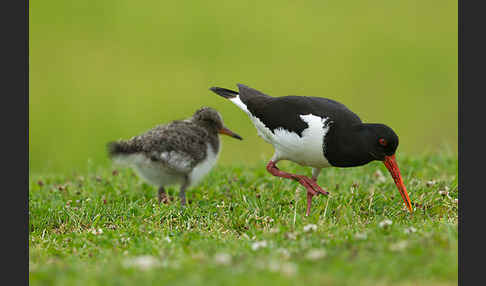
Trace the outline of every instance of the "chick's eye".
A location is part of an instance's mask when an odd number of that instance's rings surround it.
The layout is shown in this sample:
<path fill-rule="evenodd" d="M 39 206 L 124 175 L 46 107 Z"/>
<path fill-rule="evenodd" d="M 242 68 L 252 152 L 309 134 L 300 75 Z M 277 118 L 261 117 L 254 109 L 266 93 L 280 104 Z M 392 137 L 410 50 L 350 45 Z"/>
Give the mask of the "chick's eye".
<path fill-rule="evenodd" d="M 379 144 L 383 146 L 386 146 L 387 145 L 387 141 L 383 138 L 380 138 L 379 140 Z"/>

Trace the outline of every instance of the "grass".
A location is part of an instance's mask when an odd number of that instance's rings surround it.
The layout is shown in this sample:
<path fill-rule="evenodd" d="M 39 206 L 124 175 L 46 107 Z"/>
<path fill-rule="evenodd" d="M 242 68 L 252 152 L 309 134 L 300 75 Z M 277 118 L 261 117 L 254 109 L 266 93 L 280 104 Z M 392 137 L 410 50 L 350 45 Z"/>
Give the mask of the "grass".
<path fill-rule="evenodd" d="M 445 151 L 417 156 L 399 155 L 398 160 L 416 212 L 408 214 L 391 178 L 382 164 L 375 162 L 359 168 L 323 170 L 318 182 L 332 194 L 328 197 L 315 197 L 311 216 L 305 217 L 305 192 L 297 183 L 271 176 L 264 170 L 265 162 L 248 166 L 216 167 L 201 184 L 188 191 L 189 207 L 182 210 L 177 201 L 167 205 L 157 205 L 155 188 L 144 183 L 129 169 L 99 169 L 92 167 L 87 174 L 55 175 L 31 175 L 29 203 L 29 276 L 31 285 L 146 285 L 160 284 L 181 285 L 445 285 L 457 285 L 458 278 L 457 155 Z M 285 162 L 281 169 L 309 174 L 311 170 Z"/>

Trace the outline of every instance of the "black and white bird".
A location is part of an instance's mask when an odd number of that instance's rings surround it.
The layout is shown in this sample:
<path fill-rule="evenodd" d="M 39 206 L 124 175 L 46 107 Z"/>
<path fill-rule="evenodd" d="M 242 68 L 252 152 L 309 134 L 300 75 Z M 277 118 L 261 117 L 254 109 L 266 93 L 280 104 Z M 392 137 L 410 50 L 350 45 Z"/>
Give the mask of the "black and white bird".
<path fill-rule="evenodd" d="M 276 176 L 296 180 L 307 189 L 307 202 L 306 217 L 310 214 L 311 204 L 313 196 L 319 194 L 328 195 L 316 182 L 322 168 L 331 167 L 351 167 L 364 165 L 375 160 L 382 161 L 389 171 L 408 209 L 412 213 L 412 206 L 395 159 L 395 152 L 398 146 L 398 137 L 391 128 L 383 124 L 363 123 L 358 116 L 342 104 L 333 100 L 319 97 L 295 96 L 272 97 L 252 88 L 238 83 L 239 92 L 214 86 L 210 90 L 229 100 L 245 112 L 250 118 L 256 128 L 259 135 L 267 142 L 273 145 L 275 152 L 267 166 L 267 171 Z M 289 160 L 304 166 L 312 167 L 312 177 L 284 172 L 276 167 L 276 163 L 282 160 Z"/>
<path fill-rule="evenodd" d="M 140 135 L 127 140 L 123 140 L 108 143 L 109 156 L 117 163 L 133 167 L 139 175 L 149 183 L 159 187 L 158 194 L 159 203 L 168 199 L 164 187 L 175 184 L 181 185 L 179 195 L 182 206 L 186 204 L 186 197 L 185 192 L 187 188 L 196 184 L 215 166 L 221 149 L 219 134 L 229 135 L 234 138 L 242 140 L 240 136 L 224 126 L 222 117 L 214 108 L 204 107 L 195 112 L 193 116 L 184 120 L 177 120 L 165 125 L 159 125 Z"/>

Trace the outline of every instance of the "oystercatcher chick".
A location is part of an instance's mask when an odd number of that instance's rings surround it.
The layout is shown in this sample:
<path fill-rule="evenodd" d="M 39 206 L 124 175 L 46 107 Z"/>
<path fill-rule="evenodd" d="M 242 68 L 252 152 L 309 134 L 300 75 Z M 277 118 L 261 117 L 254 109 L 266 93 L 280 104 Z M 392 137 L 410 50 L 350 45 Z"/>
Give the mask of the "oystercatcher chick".
<path fill-rule="evenodd" d="M 395 159 L 395 152 L 398 146 L 398 137 L 391 128 L 383 124 L 363 123 L 359 117 L 342 104 L 333 100 L 319 97 L 295 96 L 272 97 L 252 88 L 238 83 L 239 92 L 214 86 L 210 90 L 229 100 L 245 112 L 250 118 L 256 128 L 259 135 L 267 142 L 273 145 L 275 152 L 267 166 L 267 171 L 276 176 L 296 180 L 307 189 L 307 202 L 306 217 L 310 214 L 311 205 L 313 196 L 319 194 L 328 195 L 327 191 L 323 190 L 316 182 L 322 168 L 331 167 L 351 167 L 364 165 L 375 160 L 382 161 L 389 171 L 408 209 L 412 212 L 411 203 Z M 301 175 L 288 173 L 277 168 L 276 163 L 282 160 L 289 160 L 303 166 L 313 167 L 311 178 Z"/>
<path fill-rule="evenodd" d="M 159 187 L 158 192 L 158 202 L 167 201 L 167 196 L 164 187 L 170 185 L 176 184 L 180 185 L 179 197 L 182 205 L 186 205 L 186 197 L 185 192 L 187 188 L 196 184 L 213 168 L 217 161 L 221 148 L 219 134 L 229 135 L 234 138 L 242 140 L 240 136 L 224 126 L 222 117 L 214 108 L 204 107 L 195 112 L 192 117 L 184 120 L 177 120 L 165 125 L 160 125 L 138 136 L 132 137 L 131 139 L 108 143 L 109 156 L 117 163 L 133 167 L 140 176 L 149 183 Z"/>

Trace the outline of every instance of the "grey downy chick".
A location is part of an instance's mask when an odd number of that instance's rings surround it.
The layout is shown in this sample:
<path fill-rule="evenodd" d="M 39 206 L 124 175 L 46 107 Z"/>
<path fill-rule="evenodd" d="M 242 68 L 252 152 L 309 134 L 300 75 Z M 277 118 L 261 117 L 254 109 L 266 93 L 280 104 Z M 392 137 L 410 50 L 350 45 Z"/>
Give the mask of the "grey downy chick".
<path fill-rule="evenodd" d="M 163 187 L 176 184 L 180 185 L 179 197 L 182 205 L 186 205 L 186 197 L 185 192 L 187 188 L 196 184 L 213 168 L 217 161 L 220 150 L 219 134 L 223 134 L 242 140 L 240 136 L 224 126 L 222 117 L 215 109 L 208 107 L 203 107 L 195 112 L 193 116 L 184 120 L 177 120 L 164 125 L 159 125 L 142 134 L 127 140 L 122 140 L 108 143 L 108 152 L 111 159 L 118 164 L 133 167 L 141 178 L 149 183 L 158 187 L 158 198 L 159 202 L 168 200 Z"/>

